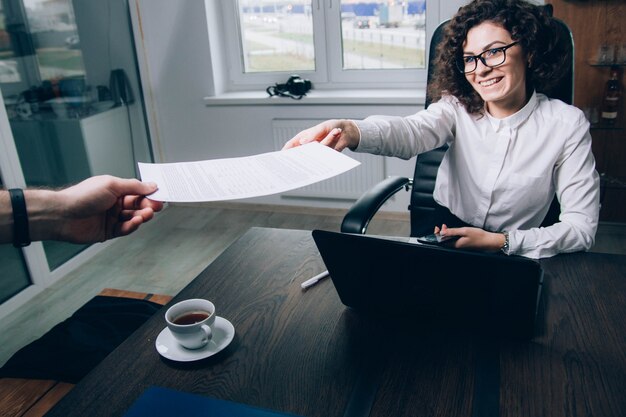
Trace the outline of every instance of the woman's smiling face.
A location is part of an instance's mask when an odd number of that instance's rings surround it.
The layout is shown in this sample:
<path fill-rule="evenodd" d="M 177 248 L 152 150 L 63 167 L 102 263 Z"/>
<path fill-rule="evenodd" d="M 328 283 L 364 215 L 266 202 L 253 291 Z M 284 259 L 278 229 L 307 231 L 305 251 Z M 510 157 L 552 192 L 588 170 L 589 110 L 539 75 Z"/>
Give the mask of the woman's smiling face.
<path fill-rule="evenodd" d="M 487 67 L 479 60 L 475 71 L 465 75 L 468 81 L 486 103 L 487 111 L 496 118 L 503 118 L 514 114 L 524 106 L 528 99 L 526 89 L 526 76 L 527 60 L 520 44 L 518 44 L 506 50 L 506 59 L 504 63 L 494 68 Z M 503 47 L 514 42 L 510 33 L 501 26 L 492 22 L 484 22 L 469 30 L 463 48 L 463 55 L 477 55 L 489 49 Z"/>

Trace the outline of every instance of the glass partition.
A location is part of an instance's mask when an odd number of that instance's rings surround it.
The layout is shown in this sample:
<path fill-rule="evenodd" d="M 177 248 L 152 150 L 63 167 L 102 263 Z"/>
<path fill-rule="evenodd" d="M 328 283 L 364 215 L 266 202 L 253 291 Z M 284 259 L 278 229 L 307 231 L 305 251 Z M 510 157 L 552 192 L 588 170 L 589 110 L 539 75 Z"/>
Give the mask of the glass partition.
<path fill-rule="evenodd" d="M 28 187 L 58 188 L 73 184 L 91 176 L 106 174 L 127 178 L 136 177 L 136 161 L 151 162 L 147 131 L 144 123 L 143 104 L 137 95 L 139 80 L 128 11 L 126 3 L 109 0 L 93 2 L 73 2 L 69 0 L 0 0 L 0 84 L 14 141 L 25 182 Z M 58 242 L 42 242 L 50 270 L 57 268 L 88 246 Z"/>

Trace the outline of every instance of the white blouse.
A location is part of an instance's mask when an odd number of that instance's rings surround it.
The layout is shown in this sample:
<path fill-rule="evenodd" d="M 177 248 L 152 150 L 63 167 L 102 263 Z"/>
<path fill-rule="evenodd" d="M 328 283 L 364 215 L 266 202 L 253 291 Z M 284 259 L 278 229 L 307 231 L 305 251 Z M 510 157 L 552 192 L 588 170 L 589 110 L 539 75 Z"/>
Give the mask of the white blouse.
<path fill-rule="evenodd" d="M 440 165 L 435 186 L 434 199 L 463 221 L 489 231 L 509 231 L 510 253 L 532 258 L 549 257 L 559 253 L 587 250 L 593 246 L 599 215 L 599 178 L 591 148 L 589 124 L 579 109 L 541 94 L 534 93 L 527 104 L 515 114 L 503 119 L 469 114 L 455 97 L 446 96 L 426 109 L 408 117 L 372 116 L 362 121 L 355 121 L 362 135 L 356 151 L 408 159 L 447 143 L 449 148 Z M 561 207 L 560 222 L 545 228 L 539 227 L 547 212 L 555 192 Z"/>

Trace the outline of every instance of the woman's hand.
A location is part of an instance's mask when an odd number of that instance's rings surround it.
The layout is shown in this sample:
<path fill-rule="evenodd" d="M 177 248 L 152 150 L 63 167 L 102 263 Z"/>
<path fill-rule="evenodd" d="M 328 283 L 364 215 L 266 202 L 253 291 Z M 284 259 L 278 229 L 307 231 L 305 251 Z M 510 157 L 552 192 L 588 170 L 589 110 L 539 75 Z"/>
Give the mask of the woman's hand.
<path fill-rule="evenodd" d="M 464 249 L 477 250 L 487 252 L 498 252 L 503 246 L 505 242 L 505 236 L 501 233 L 488 232 L 479 228 L 471 227 L 449 228 L 444 224 L 441 228 L 435 227 L 434 232 L 444 236 L 459 236 L 459 238 L 447 245 L 455 248 Z"/>
<path fill-rule="evenodd" d="M 348 148 L 353 149 L 357 147 L 360 139 L 360 133 L 355 123 L 349 120 L 329 120 L 302 131 L 285 143 L 283 149 L 287 149 L 299 146 L 310 142 L 317 141 L 324 145 L 332 148 L 338 151 Z"/>

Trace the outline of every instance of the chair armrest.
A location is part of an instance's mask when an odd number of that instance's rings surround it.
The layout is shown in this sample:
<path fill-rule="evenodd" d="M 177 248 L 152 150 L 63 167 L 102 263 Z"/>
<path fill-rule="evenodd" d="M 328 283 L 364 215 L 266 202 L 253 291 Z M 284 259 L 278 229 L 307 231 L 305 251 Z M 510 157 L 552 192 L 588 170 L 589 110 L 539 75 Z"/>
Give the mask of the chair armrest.
<path fill-rule="evenodd" d="M 342 222 L 341 228 L 341 232 L 346 233 L 365 234 L 369 222 L 378 210 L 387 200 L 401 189 L 407 187 L 412 183 L 411 179 L 404 177 L 392 176 L 382 181 L 366 192 L 359 198 L 346 214 Z"/>

